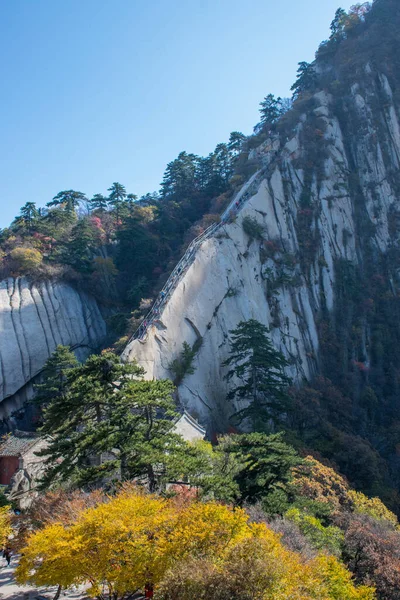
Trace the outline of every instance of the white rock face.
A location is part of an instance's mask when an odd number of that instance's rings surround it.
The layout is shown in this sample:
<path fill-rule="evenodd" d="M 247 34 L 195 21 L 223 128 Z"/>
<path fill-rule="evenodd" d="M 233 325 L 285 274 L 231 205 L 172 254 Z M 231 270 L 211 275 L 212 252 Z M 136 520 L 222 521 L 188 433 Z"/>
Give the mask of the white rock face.
<path fill-rule="evenodd" d="M 18 409 L 25 398 L 25 393 L 17 393 L 25 386 L 41 371 L 45 363 L 58 344 L 69 345 L 74 349 L 78 357 L 83 357 L 96 349 L 106 333 L 105 323 L 96 301 L 84 293 L 77 291 L 69 285 L 61 282 L 45 282 L 38 284 L 32 284 L 25 278 L 11 278 L 0 282 L 0 419 L 9 416 L 13 410 Z"/>
<path fill-rule="evenodd" d="M 234 222 L 223 225 L 214 236 L 204 242 L 161 313 L 159 322 L 151 325 L 144 340 L 132 340 L 123 353 L 124 360 L 136 359 L 146 369 L 148 378 L 172 377 L 169 366 L 181 351 L 184 340 L 191 345 L 201 336 L 202 343 L 194 362 L 195 372 L 185 377 L 178 390 L 180 401 L 202 424 L 221 430 L 227 426 L 229 415 L 242 406 L 228 404 L 225 370 L 221 364 L 228 354 L 228 336 L 241 320 L 256 319 L 270 327 L 273 342 L 292 362 L 291 375 L 299 382 L 318 372 L 318 316 L 322 309 L 332 311 L 335 299 L 335 263 L 339 258 L 354 263 L 362 260 L 357 242 L 360 205 L 364 216 L 370 222 L 375 248 L 384 253 L 390 244 L 389 226 L 391 211 L 398 199 L 392 183 L 394 171 L 399 170 L 400 158 L 399 112 L 394 103 L 389 81 L 382 76 L 379 90 L 372 72 L 363 89 L 358 85 L 353 86 L 348 103 L 359 123 L 361 133 L 351 140 L 342 130 L 342 125 L 354 117 L 335 115 L 333 99 L 323 92 L 315 95 L 315 108 L 312 113 L 301 116 L 292 138 L 280 142 L 276 139 L 268 140 L 252 153 L 252 158 L 258 157 L 263 167 L 256 176 L 254 193 Z M 309 160 L 302 139 L 303 130 L 316 116 L 324 125 L 324 132 L 316 130 L 315 135 L 324 138 L 325 153 L 319 173 L 315 173 L 311 182 L 305 182 L 304 161 Z M 264 240 L 250 240 L 241 225 L 246 216 L 254 217 L 264 228 Z M 386 95 L 378 118 L 373 112 L 377 94 Z M 304 265 L 307 242 L 314 240 L 315 244 L 311 259 Z M 310 220 L 308 233 L 301 232 L 302 218 Z M 358 179 L 357 195 L 353 185 L 354 173 Z M 305 205 L 304 192 L 309 196 L 310 208 Z"/>

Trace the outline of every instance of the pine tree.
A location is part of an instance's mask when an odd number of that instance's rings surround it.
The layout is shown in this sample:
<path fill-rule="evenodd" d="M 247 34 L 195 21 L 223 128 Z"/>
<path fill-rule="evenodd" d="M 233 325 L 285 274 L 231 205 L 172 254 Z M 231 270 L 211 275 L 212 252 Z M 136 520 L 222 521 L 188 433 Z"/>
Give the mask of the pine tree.
<path fill-rule="evenodd" d="M 280 97 L 276 98 L 273 94 L 268 94 L 260 104 L 261 124 L 264 125 L 272 125 L 277 122 L 282 113 L 282 100 Z"/>
<path fill-rule="evenodd" d="M 102 213 L 106 211 L 107 210 L 108 202 L 108 198 L 103 195 L 99 193 L 97 194 L 96 194 L 88 201 L 90 209 L 93 211 L 96 210 Z"/>
<path fill-rule="evenodd" d="M 199 160 L 198 156 L 183 151 L 178 156 L 178 158 L 168 164 L 161 185 L 162 197 L 173 197 L 181 200 L 195 192 L 197 188 L 196 174 Z"/>
<path fill-rule="evenodd" d="M 303 92 L 308 91 L 312 91 L 315 87 L 317 80 L 317 75 L 313 64 L 303 61 L 298 63 L 297 78 L 295 83 L 290 87 L 293 92 L 293 98 L 295 99 Z"/>
<path fill-rule="evenodd" d="M 247 418 L 251 420 L 254 428 L 264 429 L 269 425 L 275 425 L 279 423 L 289 407 L 289 400 L 286 390 L 290 383 L 290 379 L 285 374 L 284 370 L 288 363 L 283 354 L 274 348 L 268 336 L 269 329 L 254 319 L 240 322 L 237 328 L 230 332 L 231 336 L 229 356 L 222 365 L 230 368 L 225 378 L 230 381 L 234 378 L 240 382 L 228 393 L 228 398 L 248 402 L 248 406 L 236 413 L 235 418 L 239 423 Z"/>
<path fill-rule="evenodd" d="M 348 18 L 347 14 L 345 10 L 341 8 L 338 8 L 335 14 L 335 17 L 330 26 L 331 34 L 330 39 L 336 41 L 340 40 L 344 35 L 345 29 L 346 23 L 347 25 Z"/>
<path fill-rule="evenodd" d="M 70 237 L 61 256 L 62 262 L 71 266 L 80 272 L 90 272 L 93 266 L 92 263 L 97 241 L 95 230 L 87 219 L 80 219 L 71 231 Z"/>
<path fill-rule="evenodd" d="M 144 373 L 143 369 L 133 363 L 122 364 L 118 357 L 108 351 L 99 356 L 93 354 L 84 364 L 67 371 L 65 392 L 55 397 L 44 410 L 44 421 L 41 431 L 48 440 L 48 446 L 41 454 L 46 457 L 46 472 L 41 484 L 44 489 L 53 483 L 66 481 L 74 485 L 84 485 L 103 482 L 105 477 L 116 477 L 119 473 L 122 479 L 142 478 L 147 481 L 151 490 L 155 489 L 158 482 L 168 470 L 168 463 L 174 455 L 174 447 L 180 448 L 184 440 L 172 432 L 176 415 L 174 401 L 172 397 L 173 385 L 170 381 L 144 381 L 142 377 Z M 104 460 L 105 453 L 112 453 Z"/>
<path fill-rule="evenodd" d="M 266 498 L 278 489 L 283 491 L 292 478 L 292 467 L 303 463 L 294 448 L 285 443 L 281 433 L 268 435 L 261 433 L 251 433 L 247 434 L 228 436 L 220 439 L 218 451 L 233 456 L 236 462 L 240 467 L 234 475 L 234 480 L 240 489 L 240 503 L 248 502 L 255 503 Z"/>
<path fill-rule="evenodd" d="M 31 233 L 34 225 L 37 220 L 38 220 L 39 216 L 39 212 L 34 202 L 27 202 L 20 210 L 20 214 L 21 216 L 17 218 L 17 221 L 22 222 L 26 226 L 28 233 Z"/>
<path fill-rule="evenodd" d="M 246 137 L 243 133 L 236 131 L 232 132 L 231 132 L 229 139 L 228 146 L 229 151 L 235 155 L 239 154 L 241 151 L 247 138 Z"/>
<path fill-rule="evenodd" d="M 58 206 L 64 206 L 66 211 L 71 213 L 75 211 L 81 202 L 87 201 L 86 195 L 81 192 L 72 190 L 66 190 L 60 192 L 55 196 L 51 202 L 47 203 L 47 207 Z"/>
<path fill-rule="evenodd" d="M 110 205 L 114 208 L 115 212 L 116 221 L 118 222 L 119 220 L 121 207 L 123 206 L 126 196 L 127 196 L 126 189 L 123 185 L 115 181 L 108 190 L 110 193 L 108 200 Z"/>
<path fill-rule="evenodd" d="M 58 345 L 53 353 L 47 361 L 41 375 L 43 382 L 35 385 L 36 394 L 33 400 L 36 404 L 39 404 L 43 409 L 56 399 L 60 399 L 65 395 L 67 387 L 67 375 L 70 370 L 78 366 L 78 362 L 75 355 L 68 346 Z"/>

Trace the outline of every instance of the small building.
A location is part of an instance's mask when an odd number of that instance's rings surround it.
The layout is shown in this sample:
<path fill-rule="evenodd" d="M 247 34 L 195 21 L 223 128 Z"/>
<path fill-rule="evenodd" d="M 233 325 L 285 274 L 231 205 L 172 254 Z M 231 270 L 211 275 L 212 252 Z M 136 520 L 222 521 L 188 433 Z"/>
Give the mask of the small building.
<path fill-rule="evenodd" d="M 199 424 L 189 413 L 185 410 L 181 416 L 177 421 L 174 428 L 174 433 L 181 435 L 187 442 L 192 442 L 205 439 L 206 429 Z"/>
<path fill-rule="evenodd" d="M 34 454 L 45 447 L 46 442 L 34 433 L 30 432 L 25 432 L 16 430 L 0 439 L 0 485 L 8 489 L 8 494 L 10 499 L 16 501 L 22 509 L 29 505 L 35 492 L 36 482 L 39 478 L 43 470 L 43 458 Z"/>

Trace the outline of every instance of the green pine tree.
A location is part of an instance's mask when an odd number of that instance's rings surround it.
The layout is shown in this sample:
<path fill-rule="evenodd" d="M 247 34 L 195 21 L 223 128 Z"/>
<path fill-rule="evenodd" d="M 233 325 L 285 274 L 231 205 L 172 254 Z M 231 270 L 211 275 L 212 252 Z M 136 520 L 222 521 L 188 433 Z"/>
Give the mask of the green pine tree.
<path fill-rule="evenodd" d="M 78 207 L 81 202 L 87 201 L 85 194 L 81 192 L 73 190 L 66 190 L 60 192 L 55 196 L 51 202 L 47 203 L 47 207 L 59 206 L 63 206 L 67 212 L 73 213 Z"/>
<path fill-rule="evenodd" d="M 236 131 L 230 133 L 229 141 L 228 144 L 228 148 L 230 152 L 234 155 L 235 155 L 239 154 L 242 150 L 247 138 L 246 137 L 243 133 Z"/>
<path fill-rule="evenodd" d="M 267 427 L 276 426 L 282 419 L 290 405 L 287 389 L 290 384 L 290 380 L 285 374 L 284 370 L 288 363 L 283 354 L 274 348 L 268 336 L 269 329 L 254 319 L 240 322 L 237 328 L 230 332 L 231 336 L 229 357 L 224 361 L 223 366 L 230 367 L 225 379 L 235 382 L 236 386 L 229 391 L 228 398 L 247 402 L 248 406 L 236 413 L 235 418 L 239 423 L 246 419 L 250 419 L 254 428 L 263 430 Z"/>
<path fill-rule="evenodd" d="M 31 234 L 35 224 L 39 217 L 39 212 L 34 202 L 27 202 L 20 210 L 20 216 L 16 218 L 16 223 L 23 226 L 29 234 Z"/>
<path fill-rule="evenodd" d="M 67 388 L 67 375 L 70 370 L 78 366 L 78 361 L 75 355 L 68 346 L 58 345 L 53 353 L 47 361 L 41 375 L 42 382 L 34 386 L 36 394 L 32 401 L 40 405 L 43 409 L 51 403 L 61 398 L 65 395 Z"/>
<path fill-rule="evenodd" d="M 78 486 L 102 483 L 108 478 L 145 479 L 152 491 L 168 473 L 168 465 L 174 454 L 174 448 L 180 448 L 184 440 L 173 433 L 174 421 L 177 416 L 172 396 L 173 384 L 169 381 L 144 381 L 142 377 L 144 373 L 143 369 L 133 363 L 122 364 L 118 357 L 108 351 L 99 356 L 93 354 L 84 364 L 67 371 L 66 392 L 54 398 L 44 410 L 44 421 L 41 431 L 47 438 L 48 446 L 41 454 L 46 457 L 45 474 L 40 485 L 44 489 L 57 482 L 67 482 Z"/>
<path fill-rule="evenodd" d="M 317 80 L 317 74 L 314 67 L 313 63 L 308 63 L 304 61 L 298 63 L 297 78 L 295 83 L 290 87 L 293 92 L 293 98 L 295 99 L 302 93 L 308 91 L 312 91 L 315 87 Z"/>
<path fill-rule="evenodd" d="M 91 273 L 93 266 L 93 259 L 98 241 L 96 231 L 88 219 L 80 219 L 72 229 L 68 240 L 61 254 L 61 260 L 64 264 L 68 264 L 78 271 L 85 273 Z"/>
<path fill-rule="evenodd" d="M 123 207 L 125 201 L 126 195 L 127 197 L 126 189 L 123 185 L 115 181 L 108 190 L 110 193 L 108 200 L 109 204 L 114 208 L 115 212 L 115 217 L 117 222 L 119 221 L 121 208 Z"/>
<path fill-rule="evenodd" d="M 276 98 L 273 94 L 268 94 L 263 100 L 260 104 L 260 108 L 261 120 L 262 125 L 272 125 L 277 122 L 282 113 L 282 100 L 280 97 Z"/>
<path fill-rule="evenodd" d="M 335 16 L 330 26 L 331 34 L 330 39 L 335 41 L 339 41 L 340 39 L 344 37 L 345 28 L 348 21 L 348 16 L 345 10 L 341 8 L 338 8 L 335 14 Z"/>
<path fill-rule="evenodd" d="M 106 211 L 107 210 L 108 202 L 108 198 L 103 195 L 99 193 L 98 194 L 94 194 L 94 195 L 88 202 L 91 211 L 98 211 L 102 213 Z"/>
<path fill-rule="evenodd" d="M 240 489 L 240 503 L 248 502 L 253 503 L 265 500 L 278 491 L 283 491 L 285 495 L 289 493 L 289 484 L 292 478 L 291 469 L 302 462 L 296 451 L 284 442 L 281 433 L 269 435 L 261 433 L 251 433 L 239 435 L 226 436 L 220 440 L 219 451 L 234 456 L 236 463 L 240 465 L 233 479 Z"/>

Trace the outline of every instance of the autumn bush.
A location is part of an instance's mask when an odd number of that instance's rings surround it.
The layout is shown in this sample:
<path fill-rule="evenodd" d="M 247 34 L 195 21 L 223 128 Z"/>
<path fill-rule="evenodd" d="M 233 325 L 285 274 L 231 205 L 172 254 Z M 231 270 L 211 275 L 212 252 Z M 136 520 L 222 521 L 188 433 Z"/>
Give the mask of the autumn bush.
<path fill-rule="evenodd" d="M 348 494 L 349 488 L 347 481 L 332 468 L 324 465 L 311 456 L 307 456 L 305 462 L 293 469 L 293 484 L 294 488 L 299 495 L 314 501 L 329 504 L 333 511 L 337 511 L 344 507 L 349 507 L 350 501 Z"/>
<path fill-rule="evenodd" d="M 17 274 L 23 274 L 28 273 L 35 270 L 42 263 L 43 257 L 41 253 L 37 250 L 33 248 L 18 247 L 13 249 L 10 253 L 10 257 L 12 262 L 12 266 L 13 270 L 17 272 Z"/>
<path fill-rule="evenodd" d="M 371 600 L 375 597 L 372 589 L 367 587 L 356 588 L 352 582 L 350 573 L 333 557 L 322 555 L 306 562 L 295 553 L 285 549 L 280 542 L 279 536 L 272 532 L 265 525 L 253 526 L 252 535 L 239 541 L 230 548 L 217 563 L 204 559 L 197 561 L 191 560 L 178 564 L 176 568 L 167 572 L 156 594 L 157 600 L 207 600 L 211 598 L 215 600 L 303 600 L 326 600 L 330 599 L 343 600 Z"/>
<path fill-rule="evenodd" d="M 340 556 L 344 535 L 338 527 L 332 525 L 324 526 L 319 519 L 314 516 L 303 513 L 298 508 L 291 508 L 285 515 L 287 519 L 293 521 L 299 528 L 306 538 L 310 543 L 312 547 L 318 550 L 324 550 L 335 556 Z"/>
<path fill-rule="evenodd" d="M 11 523 L 10 510 L 10 506 L 1 506 L 0 509 L 0 548 L 4 545 L 7 539 L 11 532 Z"/>
<path fill-rule="evenodd" d="M 72 525 L 53 522 L 30 536 L 16 573 L 18 581 L 31 583 L 35 585 L 60 585 L 65 588 L 85 581 L 91 583 L 90 594 L 97 597 L 103 584 L 121 599 L 125 594 L 143 588 L 150 576 L 154 584 L 159 582 L 168 568 L 174 563 L 189 556 L 198 557 L 206 556 L 216 558 L 235 540 L 249 534 L 246 513 L 239 509 L 234 511 L 225 506 L 212 503 L 183 505 L 128 489 L 123 491 L 108 502 L 81 512 Z"/>
<path fill-rule="evenodd" d="M 347 495 L 352 505 L 352 510 L 357 514 L 363 514 L 379 521 L 385 521 L 387 525 L 391 525 L 394 529 L 398 527 L 398 521 L 396 515 L 387 508 L 379 498 L 369 498 L 361 492 L 358 492 L 354 490 L 349 490 Z"/>
<path fill-rule="evenodd" d="M 372 583 L 376 589 L 379 600 L 398 600 L 400 596 L 400 532 L 393 529 L 388 521 L 377 520 L 365 515 L 348 515 L 345 524 L 343 555 L 356 580 L 361 583 Z"/>
<path fill-rule="evenodd" d="M 42 529 L 31 533 L 22 552 L 16 576 L 18 582 L 36 585 L 57 585 L 66 588 L 83 583 L 90 584 L 88 592 L 93 597 L 119 599 L 127 598 L 150 582 L 155 585 L 156 597 L 160 600 L 208 599 L 219 600 L 295 599 L 302 600 L 373 600 L 373 589 L 366 587 L 354 587 L 350 573 L 334 557 L 319 555 L 309 560 L 283 547 L 279 534 L 274 533 L 265 523 L 250 523 L 244 509 L 233 509 L 215 502 L 201 503 L 181 499 L 168 499 L 147 495 L 128 485 L 116 496 L 87 509 L 82 505 L 74 516 L 69 510 L 66 517 L 53 520 Z"/>
<path fill-rule="evenodd" d="M 108 500 L 102 490 L 96 490 L 92 492 L 84 492 L 79 490 L 67 491 L 62 488 L 58 488 L 57 490 L 45 493 L 34 498 L 30 506 L 19 514 L 12 516 L 11 521 L 14 530 L 14 534 L 10 544 L 14 551 L 18 552 L 26 545 L 28 537 L 36 531 L 43 529 L 48 525 L 52 523 L 61 523 L 66 526 L 73 524 L 82 511 L 96 506 L 101 503 Z"/>
<path fill-rule="evenodd" d="M 343 511 L 370 516 L 375 519 L 385 521 L 393 527 L 398 527 L 398 521 L 396 515 L 388 509 L 378 497 L 369 498 L 364 494 L 351 489 L 347 481 L 331 467 L 326 466 L 309 455 L 303 464 L 294 467 L 292 471 L 293 477 L 292 483 L 295 494 L 321 504 L 325 504 L 330 507 L 332 515 L 337 515 Z"/>

